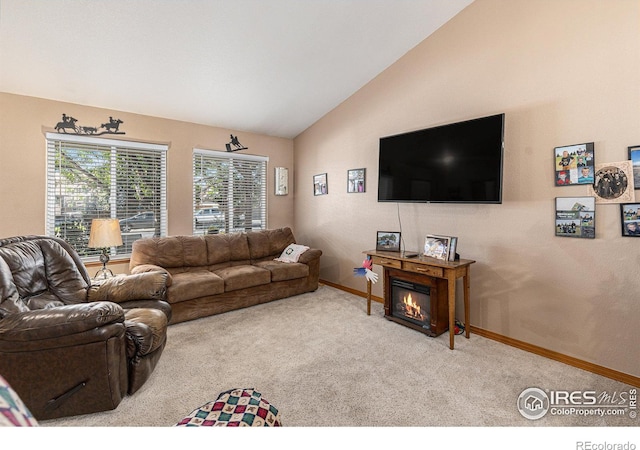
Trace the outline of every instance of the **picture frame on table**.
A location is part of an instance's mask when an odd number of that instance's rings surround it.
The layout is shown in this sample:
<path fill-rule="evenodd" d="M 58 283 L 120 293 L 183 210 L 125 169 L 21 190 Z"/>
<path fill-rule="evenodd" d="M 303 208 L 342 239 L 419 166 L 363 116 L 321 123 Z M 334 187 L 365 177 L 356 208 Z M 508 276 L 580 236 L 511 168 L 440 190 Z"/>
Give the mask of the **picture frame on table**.
<path fill-rule="evenodd" d="M 376 251 L 400 252 L 401 242 L 401 232 L 377 231 L 376 244 Z"/>
<path fill-rule="evenodd" d="M 555 185 L 558 186 L 593 184 L 595 175 L 595 154 L 593 141 L 586 143 L 557 147 L 554 148 L 555 173 Z"/>
<path fill-rule="evenodd" d="M 313 176 L 314 196 L 329 194 L 328 193 L 327 172 L 326 173 L 318 174 Z"/>
<path fill-rule="evenodd" d="M 637 146 L 632 146 L 628 147 L 628 153 L 629 159 L 632 164 L 632 170 L 635 190 L 640 189 L 640 145 L 635 145 Z"/>
<path fill-rule="evenodd" d="M 621 224 L 621 235 L 625 237 L 640 237 L 640 203 L 628 203 L 626 204 L 620 204 Z"/>
<path fill-rule="evenodd" d="M 447 261 L 449 260 L 449 255 L 451 247 L 451 241 L 452 237 L 448 236 L 434 235 L 430 234 L 426 236 L 423 254 L 425 256 Z"/>
<path fill-rule="evenodd" d="M 348 170 L 347 183 L 347 193 L 365 193 L 365 182 L 366 168 L 360 168 L 358 169 L 352 169 Z"/>
<path fill-rule="evenodd" d="M 560 237 L 587 238 L 595 239 L 595 197 L 589 196 L 584 197 L 556 197 L 555 202 L 555 236 Z"/>

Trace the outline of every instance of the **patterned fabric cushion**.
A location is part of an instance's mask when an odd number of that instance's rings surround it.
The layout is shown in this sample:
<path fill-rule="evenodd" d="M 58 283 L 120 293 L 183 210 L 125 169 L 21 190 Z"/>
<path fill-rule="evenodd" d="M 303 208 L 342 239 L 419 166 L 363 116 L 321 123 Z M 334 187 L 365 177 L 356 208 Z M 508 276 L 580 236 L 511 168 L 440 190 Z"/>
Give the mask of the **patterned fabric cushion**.
<path fill-rule="evenodd" d="M 174 426 L 212 426 L 235 427 L 243 426 L 262 427 L 273 427 L 282 426 L 278 410 L 267 402 L 260 393 L 251 388 L 246 389 L 234 389 L 221 393 L 215 401 L 209 402 L 196 409 Z"/>
<path fill-rule="evenodd" d="M 38 426 L 38 423 L 31 413 L 13 389 L 9 385 L 4 378 L 0 375 L 0 426 L 11 427 L 15 426 L 22 427 L 27 427 Z"/>

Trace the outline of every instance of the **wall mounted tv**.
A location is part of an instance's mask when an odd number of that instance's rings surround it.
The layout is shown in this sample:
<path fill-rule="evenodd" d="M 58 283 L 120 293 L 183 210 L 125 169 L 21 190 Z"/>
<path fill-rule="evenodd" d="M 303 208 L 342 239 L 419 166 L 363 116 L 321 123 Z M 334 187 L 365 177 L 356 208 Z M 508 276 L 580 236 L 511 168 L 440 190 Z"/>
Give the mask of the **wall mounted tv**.
<path fill-rule="evenodd" d="M 504 113 L 380 138 L 379 153 L 378 202 L 431 202 L 454 203 L 502 203 L 503 148 L 504 132 Z"/>

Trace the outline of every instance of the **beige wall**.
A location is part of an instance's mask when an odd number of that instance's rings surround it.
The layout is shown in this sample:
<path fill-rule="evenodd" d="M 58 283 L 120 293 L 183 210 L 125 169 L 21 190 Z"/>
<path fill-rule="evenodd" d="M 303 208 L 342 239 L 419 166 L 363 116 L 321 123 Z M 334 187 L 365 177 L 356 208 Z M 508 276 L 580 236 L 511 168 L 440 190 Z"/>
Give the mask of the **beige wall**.
<path fill-rule="evenodd" d="M 587 186 L 554 187 L 553 147 L 594 141 L 597 163 L 627 160 L 627 146 L 640 145 L 640 1 L 634 0 L 478 0 L 362 89 L 295 139 L 296 168 L 295 229 L 298 237 L 323 250 L 320 278 L 364 292 L 365 279 L 352 276 L 352 268 L 361 266 L 364 250 L 374 248 L 376 230 L 399 230 L 399 214 L 406 248 L 419 249 L 427 233 L 458 236 L 461 257 L 476 260 L 471 272 L 471 323 L 478 327 L 632 375 L 640 376 L 637 330 L 640 319 L 640 239 L 620 237 L 619 205 L 596 205 L 596 240 L 554 237 L 554 197 L 588 196 Z M 506 113 L 503 203 L 499 205 L 395 204 L 377 202 L 377 157 L 379 137 L 502 112 Z M 346 194 L 347 169 L 366 167 L 366 194 Z M 313 174 L 328 172 L 328 195 L 314 197 L 311 186 Z M 373 294 L 382 296 L 382 282 L 377 283 Z"/>
<path fill-rule="evenodd" d="M 215 150 L 225 150 L 225 144 L 230 141 L 230 134 L 238 135 L 240 142 L 249 148 L 241 153 L 268 156 L 268 214 L 267 223 L 270 228 L 293 226 L 293 195 L 274 196 L 274 167 L 283 166 L 293 171 L 293 140 L 285 139 L 152 117 L 22 96 L 0 93 L 0 237 L 29 234 L 43 234 L 45 230 L 45 181 L 46 161 L 44 132 L 54 132 L 53 128 L 63 113 L 78 118 L 78 125 L 93 126 L 106 122 L 109 116 L 123 120 L 120 130 L 126 133 L 117 138 L 164 143 L 169 144 L 168 159 L 168 231 L 170 235 L 191 234 L 193 213 L 192 198 L 192 151 L 194 147 Z M 126 271 L 126 264 L 115 264 L 113 268 L 116 272 Z"/>

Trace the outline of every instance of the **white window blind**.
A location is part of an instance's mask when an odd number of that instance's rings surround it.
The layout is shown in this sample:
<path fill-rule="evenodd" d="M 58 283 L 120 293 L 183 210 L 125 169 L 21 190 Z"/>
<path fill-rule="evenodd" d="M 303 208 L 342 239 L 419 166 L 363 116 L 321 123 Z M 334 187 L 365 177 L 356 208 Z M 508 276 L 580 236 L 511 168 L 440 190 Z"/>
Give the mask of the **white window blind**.
<path fill-rule="evenodd" d="M 88 248 L 91 222 L 95 218 L 119 218 L 124 246 L 111 248 L 111 257 L 131 254 L 131 243 L 140 237 L 163 236 L 167 234 L 166 160 L 167 145 L 162 145 L 80 136 L 47 133 L 47 190 L 46 235 L 58 236 L 71 244 L 83 258 L 91 259 L 101 254 L 101 249 Z"/>
<path fill-rule="evenodd" d="M 225 233 L 266 228 L 266 177 L 268 158 L 266 157 L 208 150 L 194 149 L 193 158 L 193 199 L 194 211 L 193 230 L 194 234 L 204 234 Z"/>

